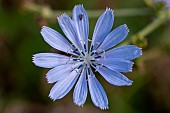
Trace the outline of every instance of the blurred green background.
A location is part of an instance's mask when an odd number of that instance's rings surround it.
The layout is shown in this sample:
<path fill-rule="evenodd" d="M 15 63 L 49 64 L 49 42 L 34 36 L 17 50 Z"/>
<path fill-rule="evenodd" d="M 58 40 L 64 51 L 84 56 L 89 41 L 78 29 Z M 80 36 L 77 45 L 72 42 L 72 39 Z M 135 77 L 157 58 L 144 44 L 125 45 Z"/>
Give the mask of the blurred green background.
<path fill-rule="evenodd" d="M 157 28 L 144 37 L 132 37 L 156 19 L 159 14 L 159 11 L 165 10 L 161 4 L 154 4 L 155 6 L 148 5 L 142 0 L 0 0 L 0 113 L 88 113 L 162 113 L 170 113 L 170 21 L 165 21 Z M 71 11 L 75 4 L 83 4 L 86 10 L 100 10 L 104 11 L 106 7 L 109 7 L 116 11 L 120 11 L 122 9 L 136 9 L 136 11 L 147 8 L 147 11 L 141 11 L 136 13 L 132 16 L 128 16 L 127 12 L 123 17 L 118 12 L 115 18 L 114 28 L 122 24 L 127 24 L 130 30 L 129 34 L 124 43 L 128 43 L 137 45 L 143 48 L 143 55 L 135 61 L 133 72 L 124 74 L 134 81 L 133 85 L 129 87 L 119 87 L 113 86 L 108 83 L 99 75 L 98 78 L 107 93 L 109 101 L 109 110 L 103 111 L 95 107 L 91 101 L 89 93 L 84 107 L 79 107 L 74 104 L 72 98 L 72 91 L 62 99 L 54 102 L 48 97 L 49 92 L 53 84 L 48 84 L 46 80 L 45 75 L 48 70 L 37 67 L 32 63 L 32 55 L 36 53 L 45 52 L 54 52 L 57 50 L 52 49 L 43 39 L 40 34 L 41 26 L 45 25 L 53 28 L 62 33 L 62 32 L 55 18 L 48 18 L 48 10 L 44 9 L 47 13 L 41 12 L 41 6 L 53 10 L 60 10 L 63 14 L 65 10 Z M 89 36 L 91 38 L 97 18 L 91 14 L 90 21 L 90 32 Z M 30 10 L 35 7 L 28 4 L 34 4 L 38 5 L 38 11 Z M 57 12 L 55 16 L 59 15 Z"/>

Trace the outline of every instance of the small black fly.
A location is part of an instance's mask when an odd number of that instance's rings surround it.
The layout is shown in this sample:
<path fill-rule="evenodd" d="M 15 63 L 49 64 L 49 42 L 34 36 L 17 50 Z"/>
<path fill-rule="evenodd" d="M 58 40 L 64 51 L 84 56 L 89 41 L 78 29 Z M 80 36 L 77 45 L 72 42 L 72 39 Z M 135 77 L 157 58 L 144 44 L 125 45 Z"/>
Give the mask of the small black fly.
<path fill-rule="evenodd" d="M 82 13 L 80 14 L 79 15 L 80 22 L 83 18 L 83 14 Z"/>

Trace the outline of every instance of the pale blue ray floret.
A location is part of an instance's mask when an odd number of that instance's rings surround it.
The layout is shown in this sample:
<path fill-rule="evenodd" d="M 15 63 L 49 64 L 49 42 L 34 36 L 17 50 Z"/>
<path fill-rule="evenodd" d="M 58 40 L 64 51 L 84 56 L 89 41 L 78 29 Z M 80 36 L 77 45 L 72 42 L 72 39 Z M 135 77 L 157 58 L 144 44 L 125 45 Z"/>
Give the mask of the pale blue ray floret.
<path fill-rule="evenodd" d="M 96 77 L 91 68 L 93 68 L 101 74 L 103 78 L 111 84 L 117 86 L 128 86 L 132 84 L 132 81 L 119 72 L 131 72 L 133 64 L 132 60 L 142 55 L 141 49 L 136 46 L 132 45 L 123 46 L 112 48 L 125 39 L 129 31 L 126 25 L 122 25 L 111 31 L 113 24 L 114 20 L 114 16 L 113 12 L 110 8 L 106 8 L 106 11 L 101 15 L 97 21 L 92 38 L 91 42 L 91 46 L 88 48 L 89 23 L 88 16 L 85 10 L 82 5 L 76 5 L 73 9 L 71 19 L 66 13 L 57 18 L 60 26 L 62 30 L 67 38 L 63 37 L 60 33 L 48 27 L 42 26 L 41 33 L 44 39 L 48 44 L 54 48 L 63 52 L 67 53 L 67 56 L 55 53 L 41 53 L 33 55 L 33 61 L 35 64 L 37 66 L 45 68 L 53 68 L 47 72 L 46 77 L 49 83 L 56 83 L 53 87 L 50 92 L 49 97 L 54 100 L 61 99 L 75 86 L 73 94 L 73 100 L 76 105 L 83 106 L 86 100 L 88 91 L 88 89 L 90 93 L 91 99 L 95 106 L 99 107 L 101 109 L 108 109 L 108 101 L 107 96 L 102 86 Z"/>

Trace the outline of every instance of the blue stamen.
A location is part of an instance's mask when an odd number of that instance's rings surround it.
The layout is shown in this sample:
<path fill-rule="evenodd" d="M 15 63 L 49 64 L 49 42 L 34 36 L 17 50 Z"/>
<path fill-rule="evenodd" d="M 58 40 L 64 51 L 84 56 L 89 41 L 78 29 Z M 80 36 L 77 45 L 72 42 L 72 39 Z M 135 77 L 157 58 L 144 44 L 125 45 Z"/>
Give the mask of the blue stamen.
<path fill-rule="evenodd" d="M 78 61 L 83 62 L 85 60 L 80 60 Z"/>
<path fill-rule="evenodd" d="M 81 68 L 83 65 L 81 64 L 77 69 Z"/>
<path fill-rule="evenodd" d="M 93 44 L 90 49 L 90 52 L 94 51 L 93 50 Z"/>
<path fill-rule="evenodd" d="M 85 56 L 84 52 L 83 51 L 81 52 L 83 56 Z"/>
<path fill-rule="evenodd" d="M 90 56 L 94 55 L 95 52 L 93 51 Z"/>
<path fill-rule="evenodd" d="M 78 59 L 71 59 L 74 61 L 78 61 Z"/>
<path fill-rule="evenodd" d="M 79 56 L 80 54 L 80 53 L 74 50 L 73 53 L 74 53 Z"/>
<path fill-rule="evenodd" d="M 94 62 L 92 61 L 96 61 L 93 59 L 91 60 L 90 61 Z"/>
<path fill-rule="evenodd" d="M 94 58 L 98 59 L 96 58 L 101 58 L 101 56 L 97 56 Z"/>
<path fill-rule="evenodd" d="M 93 62 L 92 65 L 92 66 L 97 67 Z"/>
<path fill-rule="evenodd" d="M 88 75 L 90 75 L 90 68 L 87 69 Z"/>
<path fill-rule="evenodd" d="M 84 49 L 86 53 L 87 51 L 86 44 L 84 44 Z"/>

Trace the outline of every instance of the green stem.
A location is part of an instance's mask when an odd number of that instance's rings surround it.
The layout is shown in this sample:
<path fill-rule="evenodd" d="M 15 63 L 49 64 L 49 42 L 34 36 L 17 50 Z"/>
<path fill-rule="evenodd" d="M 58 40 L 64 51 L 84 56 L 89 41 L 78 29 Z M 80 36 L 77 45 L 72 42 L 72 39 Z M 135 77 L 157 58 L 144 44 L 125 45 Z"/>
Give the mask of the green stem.
<path fill-rule="evenodd" d="M 71 15 L 71 11 L 58 10 L 54 10 L 54 11 L 49 8 L 50 7 L 45 6 L 41 6 L 36 4 L 30 3 L 25 3 L 23 7 L 23 9 L 31 12 L 40 14 L 42 16 L 47 19 L 56 19 L 56 17 L 57 17 L 63 14 L 64 13 L 68 13 L 66 14 Z M 152 14 L 152 10 L 148 8 L 134 8 L 132 9 L 120 9 L 113 11 L 115 12 L 115 16 L 120 17 L 139 16 L 150 15 Z M 87 11 L 89 18 L 97 18 L 105 11 L 103 10 L 87 10 Z"/>
<path fill-rule="evenodd" d="M 147 46 L 147 39 L 146 41 L 145 37 L 154 31 L 164 23 L 168 20 L 170 19 L 170 9 L 165 9 L 167 10 L 163 10 L 159 12 L 159 14 L 156 19 L 149 24 L 145 27 L 142 29 L 137 33 L 130 38 L 132 40 L 126 41 L 126 45 L 127 44 L 131 43 L 140 47 L 143 48 Z"/>
<path fill-rule="evenodd" d="M 141 37 L 141 38 L 146 36 L 152 32 L 160 26 L 169 19 L 170 19 L 170 10 L 164 10 L 163 12 L 162 10 L 158 16 L 158 18 L 157 18 L 143 29 L 140 31 L 139 31 L 137 35 Z"/>

